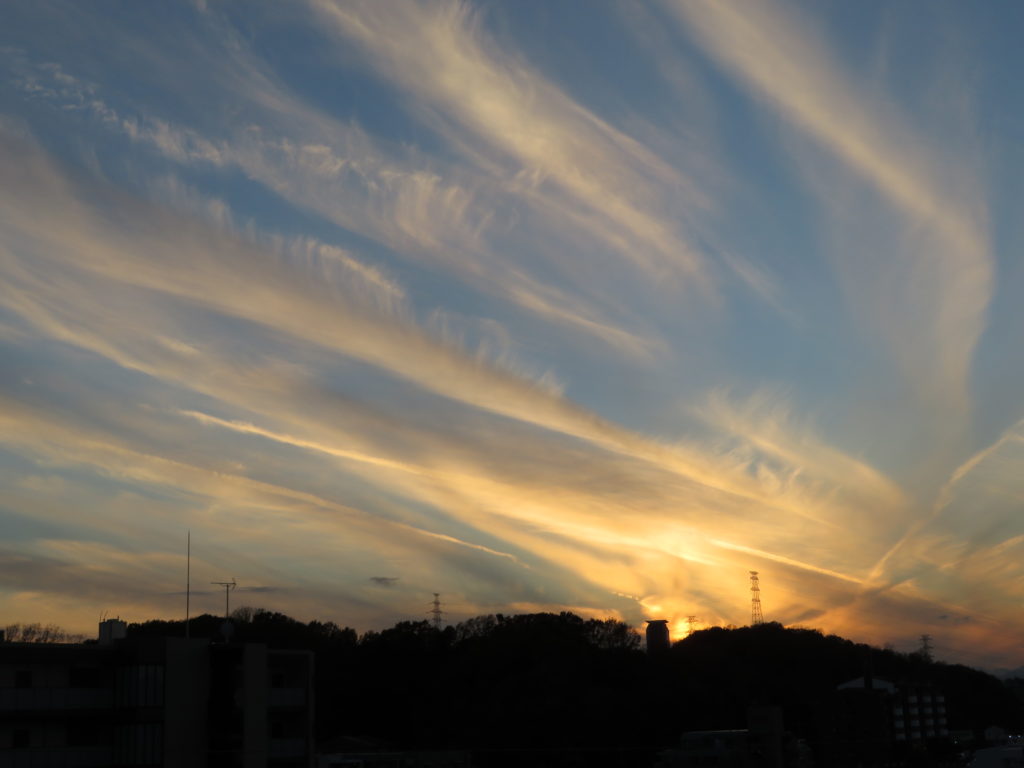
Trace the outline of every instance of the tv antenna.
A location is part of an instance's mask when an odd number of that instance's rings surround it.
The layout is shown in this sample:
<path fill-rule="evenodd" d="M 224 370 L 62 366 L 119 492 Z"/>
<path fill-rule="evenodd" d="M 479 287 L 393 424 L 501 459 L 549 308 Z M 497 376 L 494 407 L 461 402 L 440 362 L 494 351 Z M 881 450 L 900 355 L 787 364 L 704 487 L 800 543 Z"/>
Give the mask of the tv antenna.
<path fill-rule="evenodd" d="M 441 608 L 440 596 L 439 593 L 434 593 L 434 599 L 431 604 L 433 608 L 428 612 L 433 616 L 431 620 L 435 629 L 441 630 L 443 610 Z"/>
<path fill-rule="evenodd" d="M 211 584 L 222 586 L 225 590 L 225 618 L 227 621 L 230 617 L 229 604 L 229 599 L 230 591 L 234 589 L 237 585 L 234 576 L 230 582 L 211 582 Z"/>

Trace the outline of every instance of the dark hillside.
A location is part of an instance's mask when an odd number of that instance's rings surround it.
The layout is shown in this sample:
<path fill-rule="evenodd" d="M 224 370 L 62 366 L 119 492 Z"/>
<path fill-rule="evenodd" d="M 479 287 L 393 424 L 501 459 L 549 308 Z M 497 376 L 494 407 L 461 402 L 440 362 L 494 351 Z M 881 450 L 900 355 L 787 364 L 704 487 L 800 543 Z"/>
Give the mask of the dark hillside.
<path fill-rule="evenodd" d="M 319 738 L 410 749 L 473 749 L 482 765 L 504 765 L 513 750 L 534 750 L 547 755 L 585 754 L 590 765 L 650 765 L 658 751 L 677 745 L 683 731 L 746 728 L 751 705 L 780 708 L 785 730 L 808 745 L 819 760 L 844 748 L 837 739 L 837 685 L 866 675 L 901 686 L 925 686 L 942 692 L 948 704 L 948 729 L 981 732 L 987 725 L 1021 728 L 1021 704 L 1006 685 L 981 671 L 871 647 L 809 629 L 787 629 L 777 624 L 699 631 L 659 655 L 650 656 L 639 649 L 639 635 L 621 622 L 586 620 L 569 613 L 481 616 L 438 631 L 427 622 L 407 622 L 357 638 L 353 630 L 319 622 L 301 623 L 277 613 L 254 611 L 234 622 L 234 642 L 264 642 L 275 648 L 308 648 L 316 652 L 317 727 Z M 218 638 L 223 619 L 202 615 L 191 622 L 192 637 Z M 183 634 L 182 622 L 150 622 L 129 627 L 132 634 Z"/>

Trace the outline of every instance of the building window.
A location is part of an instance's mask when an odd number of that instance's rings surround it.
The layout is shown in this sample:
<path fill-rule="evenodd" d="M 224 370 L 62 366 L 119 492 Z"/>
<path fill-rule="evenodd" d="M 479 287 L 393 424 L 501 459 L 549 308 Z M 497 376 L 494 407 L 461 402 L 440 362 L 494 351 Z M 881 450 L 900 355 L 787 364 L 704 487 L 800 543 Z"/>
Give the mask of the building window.
<path fill-rule="evenodd" d="M 159 706 L 163 704 L 163 668 L 155 665 L 141 665 L 129 667 L 119 668 L 117 672 L 116 687 L 116 699 L 119 706 Z"/>

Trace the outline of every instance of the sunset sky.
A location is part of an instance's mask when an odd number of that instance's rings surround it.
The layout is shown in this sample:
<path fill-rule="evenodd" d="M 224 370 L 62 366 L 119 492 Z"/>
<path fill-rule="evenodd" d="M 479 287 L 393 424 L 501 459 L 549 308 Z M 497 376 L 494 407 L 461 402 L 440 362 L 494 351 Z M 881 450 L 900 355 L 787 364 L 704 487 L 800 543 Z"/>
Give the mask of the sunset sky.
<path fill-rule="evenodd" d="M 136 621 L 184 616 L 187 530 L 192 536 L 192 614 L 223 610 L 223 591 L 209 582 L 238 579 L 231 601 L 367 630 L 425 618 L 436 591 L 451 623 L 480 613 L 564 610 L 630 622 L 666 618 L 679 639 L 691 614 L 705 627 L 750 622 L 749 570 L 760 571 L 764 617 L 911 652 L 927 632 L 940 659 L 1000 669 L 1024 665 L 1024 101 L 1021 3 L 545 0 L 88 3 L 15 0 L 0 7 L 0 621 L 51 622 L 91 635 L 101 614 Z"/>

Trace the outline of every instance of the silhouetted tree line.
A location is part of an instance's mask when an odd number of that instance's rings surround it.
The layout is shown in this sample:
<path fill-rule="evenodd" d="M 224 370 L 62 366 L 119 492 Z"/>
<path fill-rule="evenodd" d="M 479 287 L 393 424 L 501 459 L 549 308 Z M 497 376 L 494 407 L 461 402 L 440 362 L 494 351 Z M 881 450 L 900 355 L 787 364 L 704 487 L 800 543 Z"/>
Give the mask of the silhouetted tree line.
<path fill-rule="evenodd" d="M 778 624 L 697 631 L 659 656 L 641 652 L 637 633 L 622 622 L 584 619 L 571 613 L 481 616 L 438 630 L 427 621 L 405 622 L 360 636 L 352 629 L 315 621 L 305 624 L 278 613 L 257 610 L 235 615 L 233 641 L 262 642 L 274 647 L 312 649 L 316 654 L 317 738 L 354 751 L 372 748 L 471 749 L 478 765 L 513 765 L 522 749 L 548 755 L 584 755 L 586 765 L 651 765 L 658 750 L 677 745 L 682 731 L 745 728 L 748 705 L 780 706 L 786 730 L 807 742 L 817 755 L 825 752 L 836 725 L 830 719 L 838 684 L 867 673 L 894 683 L 932 685 L 946 695 L 949 728 L 980 732 L 991 724 L 1018 731 L 1023 723 L 1021 702 L 1003 682 L 978 670 L 863 645 L 808 629 L 787 629 Z M 184 622 L 153 621 L 129 626 L 129 635 L 182 635 Z M 191 636 L 217 639 L 224 619 L 207 615 L 191 620 Z M 553 758 L 547 763 L 529 759 L 518 764 L 573 765 Z"/>
<path fill-rule="evenodd" d="M 79 643 L 85 640 L 85 635 L 68 632 L 56 624 L 27 623 L 29 624 L 14 623 L 4 627 L 4 639 L 8 642 L 35 643 Z"/>

